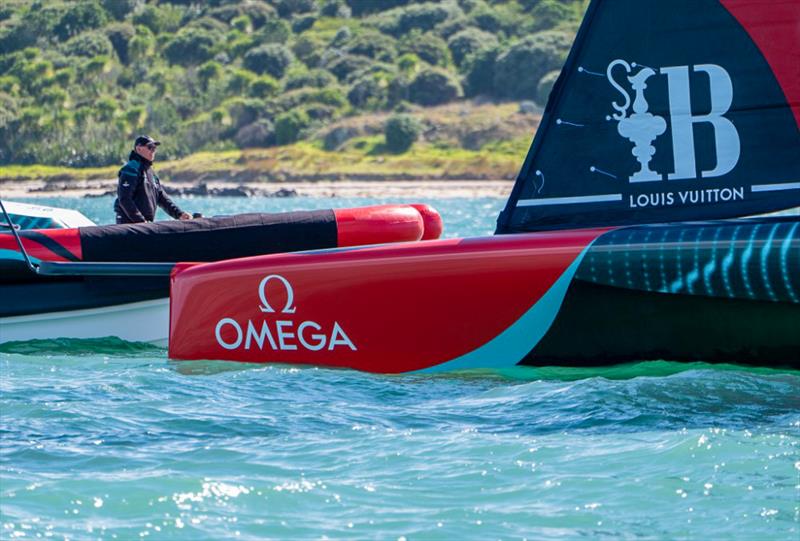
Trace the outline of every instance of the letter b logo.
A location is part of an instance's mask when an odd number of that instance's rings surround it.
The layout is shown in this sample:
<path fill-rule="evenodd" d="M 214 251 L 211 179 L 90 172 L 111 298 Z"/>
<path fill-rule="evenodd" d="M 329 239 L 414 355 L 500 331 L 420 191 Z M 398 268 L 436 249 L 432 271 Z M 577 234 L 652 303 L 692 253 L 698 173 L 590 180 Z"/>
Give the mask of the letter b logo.
<path fill-rule="evenodd" d="M 689 66 L 680 66 L 661 68 L 660 73 L 667 75 L 668 81 L 670 117 L 672 132 L 674 163 L 674 172 L 668 175 L 669 180 L 688 179 L 697 177 L 693 126 L 697 123 L 708 122 L 713 126 L 717 164 L 713 169 L 700 172 L 703 178 L 717 177 L 725 175 L 735 167 L 739 160 L 741 147 L 739 135 L 733 123 L 723 116 L 731 107 L 733 96 L 733 88 L 729 74 L 722 67 L 712 64 L 694 65 L 694 72 L 705 72 L 709 79 L 711 110 L 708 114 L 693 115 L 691 106 Z"/>

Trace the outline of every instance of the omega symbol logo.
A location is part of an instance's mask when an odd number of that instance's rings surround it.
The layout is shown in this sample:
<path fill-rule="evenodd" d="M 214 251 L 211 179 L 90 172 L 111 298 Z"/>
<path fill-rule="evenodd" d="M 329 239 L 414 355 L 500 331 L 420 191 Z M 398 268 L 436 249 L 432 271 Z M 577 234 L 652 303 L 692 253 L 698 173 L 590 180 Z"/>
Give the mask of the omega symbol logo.
<path fill-rule="evenodd" d="M 264 313 L 275 313 L 274 309 L 267 299 L 266 290 L 267 284 L 271 281 L 277 281 L 282 284 L 286 292 L 287 296 L 285 304 L 280 313 L 288 314 L 292 314 L 296 312 L 296 308 L 293 304 L 294 300 L 294 292 L 290 283 L 285 277 L 275 274 L 271 274 L 262 279 L 259 285 L 259 298 L 261 302 L 259 309 Z"/>

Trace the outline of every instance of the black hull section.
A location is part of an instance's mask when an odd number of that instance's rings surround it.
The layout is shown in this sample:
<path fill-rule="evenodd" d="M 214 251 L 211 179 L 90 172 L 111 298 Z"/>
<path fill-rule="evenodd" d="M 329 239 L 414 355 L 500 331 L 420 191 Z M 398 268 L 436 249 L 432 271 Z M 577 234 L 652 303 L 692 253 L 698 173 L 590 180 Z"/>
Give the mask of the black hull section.
<path fill-rule="evenodd" d="M 165 298 L 169 297 L 169 277 L 147 277 L 91 276 L 93 277 L 61 278 L 40 277 L 37 282 L 0 284 L 3 300 L 0 304 L 0 317 L 6 317 L 95 308 Z"/>
<path fill-rule="evenodd" d="M 632 361 L 659 360 L 691 362 L 728 363 L 800 369 L 800 304 L 647 292 L 591 283 L 576 279 L 570 287 L 555 321 L 544 337 L 519 364 L 534 366 L 602 366 Z"/>
<path fill-rule="evenodd" d="M 337 246 L 337 227 L 334 211 L 328 210 L 280 213 L 257 213 L 215 218 L 80 228 L 83 261 L 192 262 L 204 262 L 273 253 L 291 252 Z"/>

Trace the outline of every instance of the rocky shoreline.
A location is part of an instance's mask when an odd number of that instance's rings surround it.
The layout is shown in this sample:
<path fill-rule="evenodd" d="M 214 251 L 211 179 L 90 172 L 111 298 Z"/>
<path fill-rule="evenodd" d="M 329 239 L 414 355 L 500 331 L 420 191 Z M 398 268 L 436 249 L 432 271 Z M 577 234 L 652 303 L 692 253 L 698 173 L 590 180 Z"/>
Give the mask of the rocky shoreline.
<path fill-rule="evenodd" d="M 170 195 L 181 197 L 377 197 L 395 198 L 416 197 L 508 197 L 514 181 L 506 180 L 441 180 L 385 180 L 381 179 L 365 180 L 313 180 L 273 182 L 232 182 L 228 180 L 197 182 L 181 181 L 173 178 L 163 184 Z M 107 179 L 91 179 L 93 180 L 3 181 L 0 185 L 0 194 L 5 199 L 63 196 L 72 197 L 95 197 L 112 196 L 116 194 L 116 181 Z"/>

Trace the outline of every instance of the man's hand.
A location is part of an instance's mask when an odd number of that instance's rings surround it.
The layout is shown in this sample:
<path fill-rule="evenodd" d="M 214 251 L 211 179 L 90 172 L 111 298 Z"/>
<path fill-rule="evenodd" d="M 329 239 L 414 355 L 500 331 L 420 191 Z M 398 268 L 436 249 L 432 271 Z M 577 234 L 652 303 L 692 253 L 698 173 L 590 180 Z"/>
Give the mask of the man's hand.
<path fill-rule="evenodd" d="M 192 218 L 190 214 L 187 212 L 182 212 L 180 216 L 179 217 L 180 220 L 188 220 Z"/>

